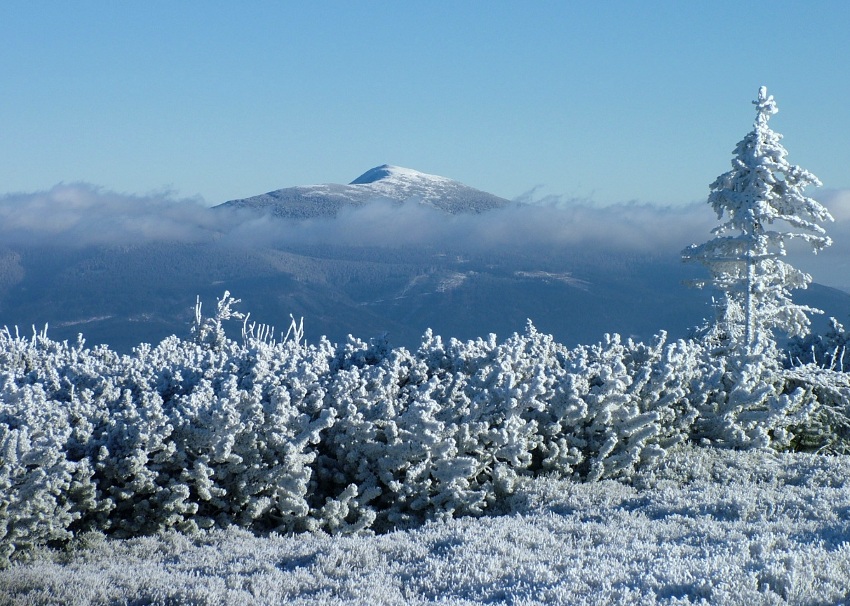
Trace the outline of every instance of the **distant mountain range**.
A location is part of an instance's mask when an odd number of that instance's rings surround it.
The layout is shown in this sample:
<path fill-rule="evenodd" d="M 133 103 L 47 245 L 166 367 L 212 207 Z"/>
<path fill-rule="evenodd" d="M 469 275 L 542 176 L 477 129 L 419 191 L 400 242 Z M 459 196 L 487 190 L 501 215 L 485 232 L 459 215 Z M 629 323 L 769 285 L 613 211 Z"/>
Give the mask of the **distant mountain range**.
<path fill-rule="evenodd" d="M 504 207 L 511 203 L 507 200 L 447 178 L 423 173 L 414 170 L 385 164 L 369 170 L 348 185 L 330 184 L 290 187 L 243 199 L 228 201 L 216 208 L 247 209 L 280 217 L 298 219 L 335 216 L 344 208 L 357 208 L 377 200 L 384 200 L 398 203 L 413 201 L 454 214 L 459 213 L 477 213 Z"/>
<path fill-rule="evenodd" d="M 316 342 L 323 334 L 336 342 L 350 334 L 365 339 L 387 333 L 391 346 L 416 347 L 427 327 L 446 338 L 468 339 L 495 333 L 502 339 L 524 328 L 527 319 L 565 344 L 596 342 L 608 331 L 643 340 L 664 329 L 673 337 L 682 336 L 712 313 L 709 292 L 687 288 L 682 282 L 695 277 L 699 268 L 683 264 L 675 251 L 631 252 L 574 245 L 545 249 L 505 245 L 511 234 L 489 247 L 465 249 L 451 243 L 387 247 L 372 243 L 327 244 L 234 242 L 212 228 L 207 241 L 183 242 L 163 239 L 90 246 L 0 243 L 0 325 L 19 326 L 25 334 L 49 321 L 52 338 L 73 340 L 82 332 L 89 344 L 107 343 L 122 352 L 141 342 L 157 342 L 170 334 L 187 335 L 197 294 L 205 301 L 204 311 L 211 314 L 217 297 L 226 289 L 242 300 L 241 310 L 251 312 L 251 319 L 285 330 L 291 313 L 305 318 L 306 339 Z M 429 221 L 475 220 L 524 211 L 503 199 L 451 180 L 385 164 L 366 172 L 349 184 L 292 187 L 202 210 L 217 217 L 210 225 L 223 225 L 265 215 L 296 232 L 315 218 L 329 224 L 345 209 L 358 209 L 378 200 L 395 204 L 412 201 L 430 208 Z M 850 305 L 850 294 L 814 284 L 794 297 L 799 302 L 817 307 L 834 316 L 845 322 Z"/>

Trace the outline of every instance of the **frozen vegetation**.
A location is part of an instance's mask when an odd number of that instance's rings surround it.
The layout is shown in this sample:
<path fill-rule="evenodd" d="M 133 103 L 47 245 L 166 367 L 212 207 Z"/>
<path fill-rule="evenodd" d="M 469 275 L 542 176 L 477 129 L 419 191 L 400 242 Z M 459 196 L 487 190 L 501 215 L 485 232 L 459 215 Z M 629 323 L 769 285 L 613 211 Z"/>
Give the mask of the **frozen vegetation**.
<path fill-rule="evenodd" d="M 38 550 L 29 563 L 0 571 L 0 603 L 37 604 L 376 604 L 658 604 L 844 604 L 850 599 L 850 535 L 846 522 L 850 493 L 845 481 L 850 471 L 846 457 L 730 451 L 695 447 L 676 447 L 663 460 L 639 470 L 629 484 L 608 480 L 589 484 L 546 478 L 525 481 L 514 496 L 503 503 L 503 516 L 436 521 L 410 531 L 340 537 L 321 533 L 260 537 L 236 527 L 190 535 L 173 532 L 121 541 L 107 540 L 99 532 L 77 536 L 70 552 Z"/>
<path fill-rule="evenodd" d="M 719 298 L 716 318 L 689 339 L 637 342 L 609 334 L 599 343 L 568 348 L 529 324 L 506 339 L 446 340 L 427 331 L 417 348 L 390 347 L 386 339 L 305 342 L 303 324 L 293 321 L 286 336 L 247 318 L 227 291 L 207 318 L 199 301 L 191 337 L 138 346 L 127 356 L 101 346 L 55 341 L 43 333 L 0 332 L 0 591 L 12 603 L 562 603 L 836 604 L 850 599 L 848 452 L 850 448 L 850 381 L 845 371 L 846 330 L 836 321 L 825 335 L 808 335 L 810 308 L 792 303 L 790 290 L 807 286 L 812 278 L 781 260 L 787 240 L 802 239 L 817 251 L 831 243 L 819 223 L 832 219 L 826 209 L 801 192 L 818 179 L 786 161 L 779 136 L 766 126 L 777 107 L 762 87 L 754 130 L 737 146 L 732 170 L 714 182 L 709 200 L 722 222 L 708 243 L 687 248 L 683 256 L 706 264 Z M 224 326 L 242 320 L 241 338 L 228 337 Z M 795 337 L 786 349 L 776 339 L 782 333 Z"/>
<path fill-rule="evenodd" d="M 6 563 L 0 586 L 13 603 L 355 603 L 412 603 L 445 600 L 449 603 L 742 603 L 838 603 L 847 598 L 850 569 L 846 515 L 850 507 L 846 457 L 824 455 L 847 452 L 849 385 L 845 373 L 802 362 L 775 370 L 768 381 L 745 393 L 734 368 L 697 341 L 634 343 L 614 337 L 595 345 L 567 349 L 532 327 L 499 343 L 495 337 L 462 343 L 426 334 L 419 350 L 390 349 L 382 341 L 304 344 L 299 325 L 279 343 L 246 319 L 241 340 L 227 338 L 221 324 L 235 315 L 226 295 L 211 319 L 199 316 L 193 339 L 172 338 L 121 357 L 106 348 L 54 342 L 45 335 L 0 335 L 3 410 L 0 419 L 0 543 Z M 746 444 L 746 453 L 718 448 Z"/>

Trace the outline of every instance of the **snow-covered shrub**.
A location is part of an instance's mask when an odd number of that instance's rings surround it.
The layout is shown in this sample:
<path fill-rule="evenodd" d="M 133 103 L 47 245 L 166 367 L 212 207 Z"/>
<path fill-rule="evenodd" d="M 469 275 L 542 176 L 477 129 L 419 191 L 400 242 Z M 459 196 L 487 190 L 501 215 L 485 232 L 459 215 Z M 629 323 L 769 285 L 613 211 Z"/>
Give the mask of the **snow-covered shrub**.
<path fill-rule="evenodd" d="M 185 530 L 233 523 L 261 530 L 311 528 L 313 510 L 307 501 L 314 493 L 312 465 L 320 432 L 333 423 L 333 410 L 325 409 L 319 374 L 326 376 L 333 347 L 325 341 L 310 349 L 292 339 L 276 344 L 253 338 L 240 345 L 226 338 L 185 341 L 172 336 L 155 347 L 141 345 L 128 356 L 119 356 L 104 347 L 89 349 L 51 341 L 41 334 L 25 340 L 6 332 L 0 335 L 0 445 L 0 529 L 0 544 L 4 560 L 17 548 L 69 538 L 73 532 L 100 531 L 116 536 L 132 536 L 174 527 Z"/>
<path fill-rule="evenodd" d="M 791 367 L 809 363 L 812 363 L 821 367 L 844 372 L 850 371 L 850 355 L 846 355 L 850 339 L 850 335 L 841 323 L 834 318 L 830 318 L 830 326 L 824 334 L 811 333 L 803 337 L 796 337 L 790 340 L 786 348 L 785 355 L 786 365 Z"/>
<path fill-rule="evenodd" d="M 31 340 L 13 336 L 7 330 L 0 332 L 0 444 L 0 566 L 6 564 L 13 553 L 37 545 L 72 538 L 71 528 L 85 513 L 98 508 L 90 461 L 80 456 L 77 444 L 87 438 L 86 429 L 75 410 L 60 405 L 53 397 L 55 391 L 73 391 L 72 385 L 63 379 L 59 371 L 44 362 L 53 358 L 77 357 L 82 349 L 50 341 L 43 335 L 34 335 Z"/>
<path fill-rule="evenodd" d="M 664 334 L 652 345 L 621 341 L 615 334 L 598 345 L 570 350 L 528 324 L 526 331 L 497 344 L 495 336 L 463 343 L 453 339 L 446 343 L 428 331 L 416 353 L 400 349 L 389 351 L 379 343 L 348 342 L 328 388 L 329 406 L 336 408 L 338 421 L 327 433 L 318 470 L 323 484 L 336 485 L 337 491 L 350 483 L 357 484 L 360 506 L 373 509 L 379 525 L 400 526 L 436 516 L 478 514 L 514 490 L 520 477 L 549 472 L 584 480 L 628 476 L 640 463 L 662 456 L 666 448 L 686 439 L 697 413 L 691 391 L 703 369 L 700 346 L 682 341 L 667 345 Z"/>
<path fill-rule="evenodd" d="M 115 408 L 114 430 L 122 442 L 136 444 L 137 456 L 126 456 L 136 467 L 123 473 L 126 478 L 140 471 L 148 476 L 148 482 L 131 485 L 133 518 L 148 524 L 132 531 L 143 532 L 175 526 L 184 529 L 235 524 L 260 530 L 309 528 L 311 467 L 320 432 L 333 423 L 333 412 L 322 407 L 323 392 L 314 369 L 328 356 L 327 350 L 303 348 L 290 341 L 274 344 L 256 340 L 241 346 L 227 339 L 200 344 L 171 337 L 154 349 L 138 348 L 128 363 L 138 366 L 137 387 L 142 396 L 136 403 L 137 417 L 126 425 L 123 405 Z M 159 424 L 159 431 L 134 430 L 152 422 Z M 160 495 L 152 499 L 139 499 L 148 494 Z"/>
<path fill-rule="evenodd" d="M 431 519 L 481 513 L 504 501 L 530 476 L 551 474 L 580 481 L 631 477 L 642 464 L 662 457 L 671 446 L 687 440 L 736 448 L 764 447 L 835 452 L 850 451 L 850 384 L 845 374 L 807 364 L 781 369 L 777 359 L 725 356 L 711 344 L 692 340 L 669 343 L 663 333 L 650 343 L 636 343 L 612 334 L 599 343 L 569 349 L 531 326 L 499 343 L 495 336 L 468 341 L 444 340 L 428 331 L 416 351 L 390 348 L 385 338 L 306 345 L 302 326 L 277 343 L 269 329 L 243 326 L 241 342 L 227 338 L 222 321 L 237 316 L 226 293 L 213 319 L 196 318 L 194 339 L 170 337 L 154 347 L 144 344 L 121 357 L 107 348 L 53 342 L 42 333 L 27 339 L 0 332 L 0 564 L 36 545 L 63 542 L 88 532 L 123 538 L 162 531 L 237 526 L 259 532 L 321 530 L 333 533 L 408 527 Z"/>
<path fill-rule="evenodd" d="M 823 368 L 814 364 L 800 365 L 784 370 L 783 374 L 790 387 L 805 390 L 813 403 L 808 415 L 788 428 L 790 434 L 789 449 L 803 451 L 833 454 L 850 454 L 850 377 L 847 373 Z"/>
<path fill-rule="evenodd" d="M 781 369 L 772 363 L 775 359 L 749 361 L 731 358 L 711 358 L 713 371 L 704 373 L 712 379 L 704 385 L 708 395 L 698 407 L 699 416 L 694 425 L 693 436 L 696 441 L 717 446 L 740 449 L 762 448 L 787 449 L 791 444 L 794 436 L 787 430 L 792 426 L 803 424 L 814 409 L 816 403 L 810 392 L 802 386 L 790 384 Z"/>
<path fill-rule="evenodd" d="M 28 425 L 12 428 L 3 422 L 0 426 L 0 564 L 6 563 L 14 551 L 53 541 L 72 538 L 68 527 L 81 515 L 73 500 L 74 496 L 89 487 L 90 470 L 83 464 L 77 465 L 67 459 L 62 448 L 57 446 L 67 435 L 67 423 L 58 430 L 52 427 L 43 432 L 31 431 Z M 44 407 L 46 401 L 23 393 L 21 402 L 24 406 Z M 36 425 L 51 426 L 54 419 L 48 418 L 36 419 Z"/>
<path fill-rule="evenodd" d="M 314 368 L 315 359 L 310 354 L 327 357 L 315 349 L 307 351 L 290 342 L 274 345 L 257 342 L 241 350 L 225 366 L 201 378 L 190 392 L 173 396 L 170 405 L 183 476 L 200 508 L 196 521 L 202 526 L 235 524 L 262 530 L 291 530 L 311 527 L 307 519 L 311 511 L 307 501 L 312 491 L 312 463 L 316 455 L 314 447 L 320 440 L 319 434 L 333 423 L 334 412 L 322 406 L 324 392 Z"/>
<path fill-rule="evenodd" d="M 794 338 L 787 344 L 784 361 L 787 367 L 782 372 L 789 384 L 804 387 L 817 404 L 805 421 L 793 427 L 794 437 L 790 445 L 792 449 L 831 453 L 850 453 L 850 374 L 850 356 L 845 356 L 850 336 L 844 327 L 834 318 L 830 318 L 830 328 L 823 334 L 810 334 L 803 338 Z"/>
<path fill-rule="evenodd" d="M 625 342 L 617 335 L 606 335 L 604 342 L 591 346 L 582 346 L 566 353 L 565 364 L 566 373 L 556 390 L 556 396 L 546 410 L 547 417 L 544 466 L 563 472 L 572 468 L 574 476 L 592 480 L 629 475 L 639 463 L 662 456 L 666 448 L 686 439 L 696 414 L 691 395 L 692 385 L 700 370 L 700 348 L 692 343 L 681 341 L 666 345 L 666 335 L 662 333 L 653 344 Z"/>
<path fill-rule="evenodd" d="M 534 332 L 523 336 L 515 335 L 499 346 L 494 336 L 465 343 L 452 339 L 445 347 L 441 338 L 427 332 L 419 349 L 413 353 L 403 349 L 387 351 L 382 343 L 350 341 L 340 371 L 335 374 L 329 390 L 330 404 L 337 410 L 338 422 L 328 433 L 327 452 L 319 471 L 331 482 L 356 482 L 362 503 L 374 509 L 380 525 L 403 526 L 435 516 L 481 513 L 514 485 L 517 474 L 530 470 L 542 439 L 532 413 L 546 407 L 545 397 L 552 389 L 545 386 L 547 357 L 531 358 L 525 348 L 540 335 Z"/>
<path fill-rule="evenodd" d="M 96 531 L 116 536 L 132 536 L 172 528 L 184 530 L 234 525 L 260 530 L 322 530 L 341 532 L 409 526 L 437 517 L 481 513 L 514 490 L 521 478 L 544 472 L 585 479 L 623 476 L 687 436 L 694 414 L 689 383 L 698 366 L 698 349 L 685 342 L 666 344 L 663 336 L 651 345 L 622 343 L 616 335 L 594 346 L 570 350 L 529 326 L 501 343 L 493 336 L 472 341 L 444 340 L 428 332 L 416 352 L 390 348 L 385 339 L 308 346 L 299 338 L 276 343 L 264 334 L 244 330 L 241 344 L 225 337 L 221 321 L 232 315 L 230 295 L 224 295 L 214 319 L 196 318 L 195 339 L 168 338 L 157 346 L 141 345 L 125 357 L 103 348 L 68 347 L 40 336 L 39 345 L 7 335 L 3 355 L 7 371 L 2 403 L 4 441 L 16 440 L 40 424 L 30 409 L 66 419 L 53 423 L 43 470 L 54 464 L 60 483 L 40 487 L 55 522 L 36 522 L 41 534 L 33 542 L 70 538 L 70 533 Z M 5 461 L 9 499 L 18 499 L 37 478 L 22 481 Z M 18 390 L 48 405 L 15 406 Z M 4 521 L 20 514 L 7 506 Z M 6 543 L 24 544 L 11 535 Z"/>
<path fill-rule="evenodd" d="M 742 449 L 769 448 L 776 450 L 798 450 L 814 452 L 850 452 L 850 375 L 836 368 L 835 361 L 840 359 L 835 342 L 840 336 L 841 327 L 835 323 L 828 340 L 812 337 L 793 342 L 785 353 L 786 361 L 793 358 L 794 364 L 783 368 L 780 351 L 776 350 L 755 356 L 729 354 L 722 356 L 712 343 L 707 343 L 704 363 L 698 378 L 701 385 L 692 389 L 693 396 L 703 396 L 694 401 L 699 414 L 693 425 L 691 437 L 694 441 L 719 447 Z M 803 363 L 806 342 L 820 344 L 826 354 L 814 354 L 814 359 L 831 360 L 823 366 L 811 362 L 813 346 L 808 348 L 810 361 Z"/>
<path fill-rule="evenodd" d="M 202 302 L 198 296 L 194 310 L 194 321 L 191 332 L 196 342 L 209 347 L 217 347 L 222 345 L 226 339 L 223 322 L 233 319 L 247 320 L 245 314 L 231 308 L 242 300 L 236 299 L 226 290 L 221 298 L 217 300 L 216 315 L 204 319 L 202 312 Z"/>

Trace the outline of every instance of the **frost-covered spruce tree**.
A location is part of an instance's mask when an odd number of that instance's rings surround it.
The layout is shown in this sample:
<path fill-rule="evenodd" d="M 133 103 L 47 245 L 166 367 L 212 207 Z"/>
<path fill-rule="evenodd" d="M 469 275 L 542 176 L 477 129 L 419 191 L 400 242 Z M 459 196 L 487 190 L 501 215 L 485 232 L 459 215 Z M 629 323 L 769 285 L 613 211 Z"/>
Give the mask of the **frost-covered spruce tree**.
<path fill-rule="evenodd" d="M 697 283 L 698 286 L 712 285 L 723 293 L 716 322 L 707 335 L 707 340 L 723 358 L 717 360 L 724 368 L 722 383 L 717 385 L 716 397 L 702 410 L 696 433 L 715 443 L 738 447 L 787 447 L 793 438 L 786 428 L 804 421 L 809 401 L 802 388 L 792 389 L 782 376 L 774 330 L 792 336 L 803 336 L 808 332 L 810 323 L 807 313 L 820 311 L 793 303 L 790 290 L 808 287 L 812 277 L 783 261 L 787 242 L 796 239 L 806 242 L 816 253 L 832 243 L 820 223 L 833 220 L 826 208 L 803 193 L 808 185 L 821 185 L 815 175 L 786 161 L 787 152 L 780 142 L 782 137 L 768 127 L 769 119 L 778 111 L 772 96 L 761 86 L 758 94 L 754 127 L 736 147 L 731 170 L 719 176 L 712 184 L 708 201 L 723 223 L 713 230 L 714 238 L 701 245 L 693 245 L 682 252 L 685 260 L 699 261 L 709 269 L 712 279 Z"/>
<path fill-rule="evenodd" d="M 775 354 L 774 328 L 793 336 L 806 335 L 810 324 L 806 312 L 818 312 L 811 308 L 793 303 L 790 290 L 807 287 L 812 277 L 779 259 L 786 254 L 786 243 L 794 238 L 807 242 L 815 253 L 832 243 L 819 223 L 833 220 L 825 207 L 803 193 L 808 185 L 822 185 L 813 174 L 786 161 L 787 152 L 780 142 L 782 136 L 769 128 L 769 118 L 779 110 L 763 85 L 757 94 L 755 127 L 736 146 L 731 170 L 719 176 L 712 184 L 708 201 L 723 223 L 713 230 L 714 238 L 703 244 L 690 246 L 683 253 L 684 259 L 699 261 L 710 270 L 712 278 L 697 285 L 713 285 L 723 293 L 714 334 L 730 353 L 744 354 L 748 359 L 763 353 Z"/>

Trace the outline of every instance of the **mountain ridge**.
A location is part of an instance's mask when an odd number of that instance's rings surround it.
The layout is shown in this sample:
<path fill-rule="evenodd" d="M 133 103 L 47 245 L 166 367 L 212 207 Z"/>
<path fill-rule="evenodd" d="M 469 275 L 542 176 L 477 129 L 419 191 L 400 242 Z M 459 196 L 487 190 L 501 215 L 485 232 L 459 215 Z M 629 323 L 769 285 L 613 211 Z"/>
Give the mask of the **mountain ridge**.
<path fill-rule="evenodd" d="M 335 217 L 343 208 L 359 208 L 371 202 L 382 200 L 396 204 L 414 202 L 452 214 L 467 213 L 479 213 L 507 206 L 510 201 L 451 179 L 389 164 L 384 164 L 368 170 L 346 185 L 334 183 L 288 187 L 241 199 L 227 201 L 213 208 L 244 209 L 277 217 L 298 219 Z"/>

